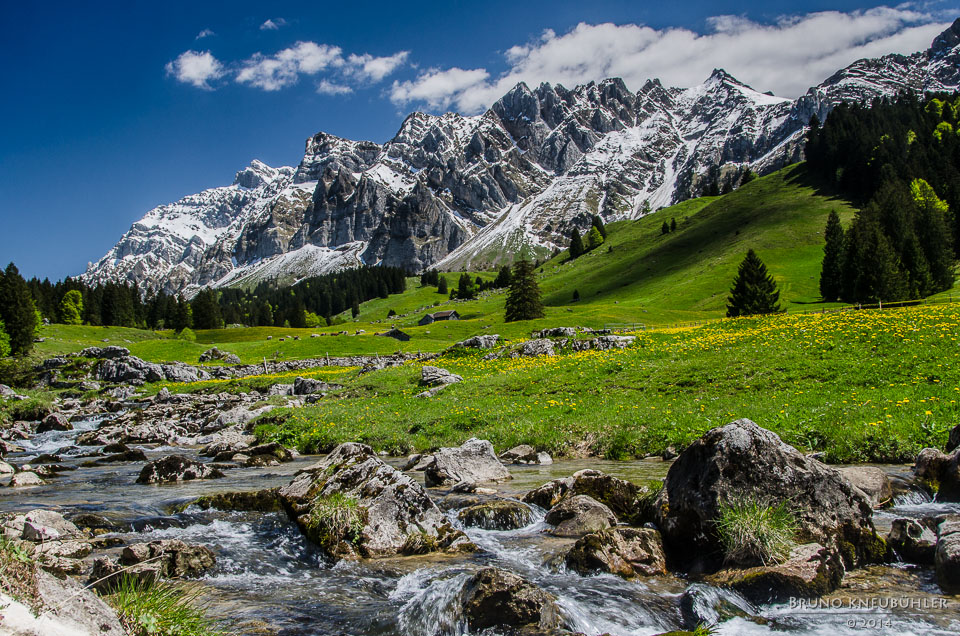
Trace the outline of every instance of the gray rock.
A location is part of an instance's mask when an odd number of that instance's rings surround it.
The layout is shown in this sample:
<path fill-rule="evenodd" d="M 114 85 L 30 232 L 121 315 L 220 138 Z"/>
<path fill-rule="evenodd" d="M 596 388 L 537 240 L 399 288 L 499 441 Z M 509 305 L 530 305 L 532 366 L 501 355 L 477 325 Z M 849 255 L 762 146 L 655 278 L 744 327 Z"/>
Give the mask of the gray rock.
<path fill-rule="evenodd" d="M 5 456 L 10 453 L 16 453 L 24 451 L 23 447 L 17 445 L 5 440 L 0 440 L 0 456 Z"/>
<path fill-rule="evenodd" d="M 937 537 L 931 530 L 912 519 L 898 518 L 893 521 L 887 540 L 891 548 L 906 562 L 928 565 L 933 564 L 936 550 Z"/>
<path fill-rule="evenodd" d="M 522 498 L 523 502 L 534 504 L 544 509 L 549 510 L 567 498 L 577 495 L 588 495 L 606 506 L 622 521 L 636 525 L 642 525 L 646 520 L 638 517 L 638 498 L 648 491 L 628 481 L 613 477 L 597 470 L 587 469 L 576 472 L 570 477 L 551 481 L 529 492 Z"/>
<path fill-rule="evenodd" d="M 576 335 L 576 329 L 573 327 L 556 327 L 542 330 L 534 334 L 536 338 L 574 338 Z"/>
<path fill-rule="evenodd" d="M 294 393 L 294 384 L 277 384 L 270 387 L 267 394 L 269 396 L 292 396 Z"/>
<path fill-rule="evenodd" d="M 555 356 L 554 345 L 552 341 L 547 339 L 533 339 L 522 344 L 518 352 L 520 356 L 528 357 L 543 356 Z"/>
<path fill-rule="evenodd" d="M 36 592 L 44 609 L 38 617 L 28 611 L 14 612 L 11 607 L 4 611 L 4 632 L 21 636 L 46 636 L 51 633 L 62 634 L 75 634 L 79 636 L 126 636 L 127 632 L 121 624 L 115 611 L 93 592 L 86 589 L 70 577 L 59 577 L 39 570 L 36 574 Z"/>
<path fill-rule="evenodd" d="M 12 487 L 20 487 L 39 486 L 45 484 L 45 483 L 39 476 L 32 472 L 21 472 L 14 475 L 13 476 L 9 485 Z"/>
<path fill-rule="evenodd" d="M 224 477 L 223 473 L 219 470 L 182 456 L 170 455 L 145 464 L 135 483 L 144 484 L 177 482 L 201 479 L 210 479 Z"/>
<path fill-rule="evenodd" d="M 199 452 L 203 456 L 215 457 L 225 453 L 236 453 L 255 444 L 257 440 L 256 436 L 244 433 L 240 427 L 235 427 L 219 431 L 206 439 L 207 445 Z"/>
<path fill-rule="evenodd" d="M 960 425 L 957 425 L 950 431 L 947 444 L 945 450 L 949 453 L 953 452 L 958 448 L 960 448 Z"/>
<path fill-rule="evenodd" d="M 42 420 L 37 429 L 37 433 L 44 433 L 50 431 L 68 431 L 74 428 L 67 417 L 60 413 L 52 413 Z"/>
<path fill-rule="evenodd" d="M 731 588 L 755 603 L 765 603 L 782 602 L 790 598 L 814 598 L 830 593 L 839 587 L 844 575 L 843 561 L 836 551 L 815 543 L 799 545 L 792 550 L 788 560 L 781 564 L 740 569 L 724 570 L 708 577 L 706 581 L 715 586 Z"/>
<path fill-rule="evenodd" d="M 463 378 L 444 369 L 432 366 L 423 366 L 421 372 L 421 384 L 428 386 L 441 386 L 461 382 Z"/>
<path fill-rule="evenodd" d="M 101 385 L 99 383 L 92 381 L 83 381 L 78 385 L 78 389 L 85 392 L 89 392 L 98 391 L 101 389 Z"/>
<path fill-rule="evenodd" d="M 512 478 L 509 472 L 500 462 L 494 452 L 492 444 L 488 441 L 472 438 L 459 447 L 453 448 L 441 448 L 432 455 L 432 461 L 424 468 L 426 486 L 451 485 L 466 481 L 476 483 L 505 481 Z"/>
<path fill-rule="evenodd" d="M 329 385 L 325 382 L 316 379 L 297 377 L 294 382 L 293 387 L 293 395 L 310 395 L 329 390 Z"/>
<path fill-rule="evenodd" d="M 866 498 L 834 469 L 804 455 L 781 440 L 777 435 L 743 419 L 712 430 L 686 448 L 671 466 L 655 506 L 658 527 L 663 535 L 668 552 L 682 567 L 696 571 L 713 569 L 722 562 L 724 553 L 714 526 L 724 503 L 748 497 L 769 505 L 787 501 L 799 526 L 798 539 L 810 543 L 818 543 L 841 554 L 851 567 L 881 561 L 886 555 L 886 544 L 877 536 L 872 520 L 872 508 Z"/>
<path fill-rule="evenodd" d="M 323 460 L 298 474 L 291 483 L 280 489 L 279 495 L 287 512 L 309 539 L 334 558 L 353 557 L 374 557 L 442 551 L 455 552 L 476 549 L 462 533 L 455 529 L 417 481 L 385 463 L 366 444 L 348 443 L 339 446 Z"/>
<path fill-rule="evenodd" d="M 550 510 L 545 517 L 545 522 L 555 526 L 549 533 L 561 537 L 580 537 L 587 534 L 596 533 L 616 525 L 617 519 L 607 506 L 586 495 L 577 495 L 566 498 Z"/>
<path fill-rule="evenodd" d="M 15 473 L 16 469 L 11 465 L 3 461 L 0 461 L 0 475 L 11 475 Z"/>
<path fill-rule="evenodd" d="M 91 347 L 81 350 L 77 355 L 78 357 L 98 359 L 115 359 L 127 357 L 130 355 L 129 349 L 118 346 L 109 346 L 107 347 Z"/>
<path fill-rule="evenodd" d="M 472 633 L 480 633 L 487 629 L 532 627 L 541 630 L 555 629 L 559 623 L 559 614 L 554 598 L 543 590 L 509 571 L 488 567 L 477 572 L 465 585 L 463 606 L 465 618 Z"/>
<path fill-rule="evenodd" d="M 938 538 L 935 556 L 935 565 L 938 583 L 945 594 L 960 594 L 960 520 L 945 520 L 938 525 Z"/>
<path fill-rule="evenodd" d="M 612 528 L 581 537 L 566 555 L 565 562 L 570 569 L 584 575 L 602 572 L 614 574 L 628 579 L 643 576 L 666 574 L 666 560 L 660 535 L 655 529 L 619 528 Z"/>
<path fill-rule="evenodd" d="M 890 480 L 885 471 L 877 467 L 871 466 L 840 466 L 836 468 L 853 486 L 857 488 L 866 496 L 872 507 L 877 508 L 890 503 L 894 497 Z"/>
<path fill-rule="evenodd" d="M 463 509 L 458 514 L 458 519 L 464 527 L 475 527 L 487 530 L 510 530 L 524 527 L 533 522 L 533 514 L 530 507 L 520 502 L 503 499 L 499 499 L 473 505 Z"/>
<path fill-rule="evenodd" d="M 497 346 L 497 344 L 501 336 L 494 334 L 488 335 L 479 335 L 460 342 L 455 345 L 457 347 L 466 348 L 491 349 Z"/>
<path fill-rule="evenodd" d="M 67 539 L 82 536 L 79 528 L 71 522 L 65 519 L 61 514 L 54 511 L 38 509 L 27 513 L 24 517 L 23 528 L 21 538 L 28 541 L 37 542 Z"/>
<path fill-rule="evenodd" d="M 946 454 L 936 449 L 926 448 L 919 453 L 916 460 L 914 470 L 916 477 L 934 490 L 938 501 L 947 502 L 955 502 L 960 501 L 960 449 L 954 451 L 950 454 Z"/>
<path fill-rule="evenodd" d="M 10 398 L 16 395 L 15 391 L 14 391 L 8 386 L 4 384 L 0 384 L 0 398 Z"/>
<path fill-rule="evenodd" d="M 519 445 L 500 454 L 499 459 L 505 464 L 538 465 L 549 465 L 554 462 L 548 453 L 536 451 L 531 445 Z"/>

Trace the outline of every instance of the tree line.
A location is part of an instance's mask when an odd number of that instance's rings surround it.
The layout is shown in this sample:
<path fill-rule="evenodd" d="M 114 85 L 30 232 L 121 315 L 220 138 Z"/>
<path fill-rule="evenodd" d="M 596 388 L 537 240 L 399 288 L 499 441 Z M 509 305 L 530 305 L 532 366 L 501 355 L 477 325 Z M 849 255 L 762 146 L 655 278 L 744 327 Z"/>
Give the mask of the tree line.
<path fill-rule="evenodd" d="M 960 96 L 937 95 L 922 99 L 910 93 L 891 99 L 875 101 L 870 108 L 856 104 L 839 104 L 822 125 L 815 117 L 811 120 L 806 149 L 809 168 L 853 199 L 861 208 L 845 231 L 836 212 L 830 215 L 825 231 L 825 248 L 819 289 L 824 299 L 855 303 L 917 299 L 951 288 L 954 282 L 955 261 L 960 247 L 960 124 Z"/>

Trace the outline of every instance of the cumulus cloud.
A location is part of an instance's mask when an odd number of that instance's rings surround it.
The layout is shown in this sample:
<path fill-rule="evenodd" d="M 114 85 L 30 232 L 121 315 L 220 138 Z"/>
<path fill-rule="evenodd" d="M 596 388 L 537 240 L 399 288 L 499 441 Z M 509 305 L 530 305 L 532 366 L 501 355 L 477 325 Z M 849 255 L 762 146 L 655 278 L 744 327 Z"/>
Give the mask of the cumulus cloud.
<path fill-rule="evenodd" d="M 393 55 L 381 57 L 375 57 L 369 54 L 358 55 L 352 54 L 347 58 L 348 74 L 365 81 L 378 82 L 394 72 L 405 63 L 409 55 L 409 51 L 401 51 Z"/>
<path fill-rule="evenodd" d="M 325 79 L 316 84 L 316 91 L 318 94 L 335 96 L 338 95 L 350 94 L 354 91 L 350 86 L 330 81 L 330 80 Z"/>
<path fill-rule="evenodd" d="M 286 20 L 282 18 L 277 18 L 273 19 L 268 19 L 260 25 L 259 29 L 262 31 L 268 31 L 266 30 L 274 31 L 278 30 L 287 24 Z"/>
<path fill-rule="evenodd" d="M 167 74 L 172 76 L 182 83 L 187 83 L 202 89 L 211 90 L 210 81 L 218 79 L 224 76 L 226 72 L 223 64 L 214 57 L 209 50 L 201 52 L 190 50 L 183 53 L 165 66 Z"/>
<path fill-rule="evenodd" d="M 195 38 L 197 40 L 216 35 L 214 31 L 208 28 L 204 28 Z"/>
<path fill-rule="evenodd" d="M 274 91 L 295 84 L 301 74 L 314 75 L 330 67 L 341 67 L 344 63 L 342 51 L 339 47 L 300 41 L 292 47 L 284 49 L 272 56 L 267 56 L 257 53 L 243 63 L 236 76 L 237 82 L 251 85 L 267 91 Z"/>
<path fill-rule="evenodd" d="M 649 78 L 659 78 L 666 85 L 685 87 L 699 84 L 718 66 L 760 91 L 770 90 L 784 97 L 796 97 L 837 70 L 861 58 L 893 53 L 911 53 L 927 48 L 936 35 L 950 25 L 938 21 L 938 17 L 905 5 L 850 12 L 826 11 L 781 18 L 770 24 L 762 24 L 737 16 L 718 16 L 708 20 L 709 32 L 701 34 L 682 28 L 654 29 L 643 25 L 581 24 L 561 36 L 549 29 L 534 41 L 514 46 L 503 52 L 508 69 L 494 78 L 487 69 L 435 68 L 424 71 L 414 81 L 394 82 L 389 97 L 395 104 L 424 103 L 433 108 L 455 108 L 464 112 L 476 112 L 485 108 L 520 81 L 534 86 L 544 81 L 572 86 L 609 77 L 622 77 L 634 91 Z"/>

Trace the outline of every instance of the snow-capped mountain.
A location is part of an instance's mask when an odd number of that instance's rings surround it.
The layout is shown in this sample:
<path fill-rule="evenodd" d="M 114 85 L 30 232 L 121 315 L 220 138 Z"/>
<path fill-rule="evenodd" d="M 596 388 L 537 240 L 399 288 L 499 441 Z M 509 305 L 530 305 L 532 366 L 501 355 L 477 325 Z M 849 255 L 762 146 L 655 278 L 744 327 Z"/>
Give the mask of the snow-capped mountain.
<path fill-rule="evenodd" d="M 715 178 L 736 182 L 748 167 L 762 174 L 801 159 L 805 126 L 814 113 L 823 121 L 837 102 L 866 101 L 904 91 L 952 91 L 960 87 L 960 19 L 924 52 L 856 61 L 794 101 L 760 93 L 718 69 L 702 84 L 688 89 L 668 88 L 651 79 L 635 94 L 618 78 L 572 88 L 544 83 L 534 89 L 520 83 L 480 116 L 466 117 L 453 113 L 437 116 L 416 112 L 406 118 L 395 137 L 385 144 L 347 140 L 321 132 L 307 140 L 304 157 L 296 168 L 271 168 L 257 161 L 238 173 L 233 185 L 208 190 L 153 210 L 133 226 L 110 252 L 81 276 L 89 282 L 124 280 L 172 292 L 277 279 L 284 282 L 362 264 L 400 265 L 410 270 L 480 268 L 511 260 L 518 251 L 546 252 L 565 245 L 572 227 L 587 228 L 594 213 L 608 220 L 635 217 L 698 194 Z"/>

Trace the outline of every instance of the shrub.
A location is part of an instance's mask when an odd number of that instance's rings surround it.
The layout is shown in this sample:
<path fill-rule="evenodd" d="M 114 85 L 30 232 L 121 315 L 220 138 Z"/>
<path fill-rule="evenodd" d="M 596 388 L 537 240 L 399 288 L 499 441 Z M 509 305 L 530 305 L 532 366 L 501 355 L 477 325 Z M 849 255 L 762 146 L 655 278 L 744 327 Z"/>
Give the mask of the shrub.
<path fill-rule="evenodd" d="M 310 538 L 324 549 L 332 550 L 342 542 L 357 544 L 360 539 L 362 530 L 365 523 L 365 512 L 359 505 L 357 499 L 338 492 L 328 496 L 321 496 L 316 498 L 308 519 L 306 525 Z"/>
<path fill-rule="evenodd" d="M 200 587 L 182 586 L 163 581 L 148 584 L 127 575 L 121 579 L 116 592 L 105 598 L 116 610 L 126 630 L 133 636 L 219 636 L 223 633 L 216 629 L 213 621 L 206 616 L 203 605 L 197 603 L 201 593 Z"/>
<path fill-rule="evenodd" d="M 754 498 L 738 499 L 721 505 L 716 526 L 717 532 L 725 551 L 725 564 L 749 567 L 761 564 L 766 565 L 784 562 L 796 544 L 794 539 L 798 526 L 794 517 L 787 507 L 787 501 L 774 505 L 765 505 Z"/>
<path fill-rule="evenodd" d="M 177 335 L 177 339 L 190 342 L 196 342 L 196 334 L 188 327 L 184 327 Z"/>

